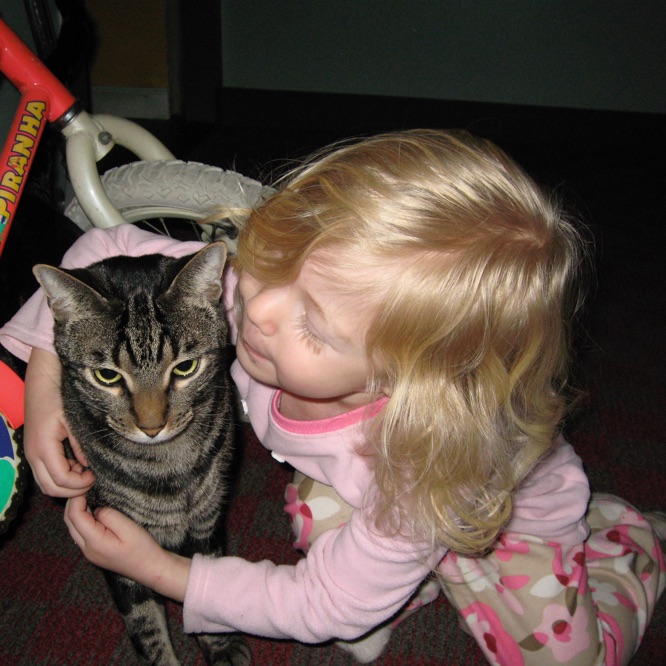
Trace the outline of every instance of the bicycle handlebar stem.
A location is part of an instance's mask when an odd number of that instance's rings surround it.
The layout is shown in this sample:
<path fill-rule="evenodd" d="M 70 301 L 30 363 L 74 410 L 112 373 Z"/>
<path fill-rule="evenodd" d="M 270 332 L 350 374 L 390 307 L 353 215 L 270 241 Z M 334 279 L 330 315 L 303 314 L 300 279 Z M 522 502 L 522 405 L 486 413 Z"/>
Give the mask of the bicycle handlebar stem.
<path fill-rule="evenodd" d="M 75 194 L 95 225 L 99 227 L 113 227 L 126 221 L 113 205 L 103 189 L 97 170 L 96 164 L 114 145 L 112 140 L 106 141 L 99 139 L 104 130 L 83 110 L 61 130 L 66 139 L 66 155 L 68 174 Z"/>
<path fill-rule="evenodd" d="M 95 227 L 106 228 L 127 222 L 107 197 L 97 172 L 96 163 L 116 144 L 126 147 L 142 160 L 165 160 L 174 159 L 173 154 L 150 133 L 133 122 L 113 116 L 101 115 L 97 116 L 81 111 L 77 116 L 60 129 L 66 138 L 66 150 L 67 166 L 73 190 L 83 209 Z"/>

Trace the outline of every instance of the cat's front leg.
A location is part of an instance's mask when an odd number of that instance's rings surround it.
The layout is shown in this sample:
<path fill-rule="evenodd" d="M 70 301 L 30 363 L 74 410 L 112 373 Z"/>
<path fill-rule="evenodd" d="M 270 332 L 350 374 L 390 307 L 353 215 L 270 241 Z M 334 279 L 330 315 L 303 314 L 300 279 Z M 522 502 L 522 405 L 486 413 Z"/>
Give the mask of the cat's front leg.
<path fill-rule="evenodd" d="M 251 654 L 249 646 L 246 641 L 242 636 L 235 634 L 201 634 L 197 636 L 197 640 L 203 653 L 207 663 L 211 666 L 248 666 L 251 662 Z"/>
<path fill-rule="evenodd" d="M 175 653 L 169 636 L 164 605 L 157 600 L 153 592 L 147 588 L 124 577 L 108 571 L 103 571 L 108 583 L 117 607 L 122 617 L 128 634 L 137 652 L 146 663 L 155 666 L 179 666 L 180 662 Z"/>

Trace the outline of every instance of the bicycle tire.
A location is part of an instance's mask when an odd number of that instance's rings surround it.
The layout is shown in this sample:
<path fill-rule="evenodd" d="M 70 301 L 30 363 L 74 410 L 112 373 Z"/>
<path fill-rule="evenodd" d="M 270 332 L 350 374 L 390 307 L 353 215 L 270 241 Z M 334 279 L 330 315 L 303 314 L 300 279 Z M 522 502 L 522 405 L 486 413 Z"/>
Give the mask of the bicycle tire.
<path fill-rule="evenodd" d="M 222 205 L 237 208 L 251 209 L 275 192 L 272 188 L 236 172 L 194 162 L 168 161 L 138 161 L 112 169 L 101 176 L 102 184 L 111 201 L 127 221 L 133 223 L 159 218 L 193 220 L 203 219 Z M 230 223 L 217 225 L 214 230 L 208 226 L 199 225 L 199 238 L 206 241 L 222 239 L 228 242 L 231 251 L 235 250 L 236 227 Z M 94 226 L 83 210 L 78 200 L 74 198 L 65 209 L 65 214 L 84 231 Z"/>

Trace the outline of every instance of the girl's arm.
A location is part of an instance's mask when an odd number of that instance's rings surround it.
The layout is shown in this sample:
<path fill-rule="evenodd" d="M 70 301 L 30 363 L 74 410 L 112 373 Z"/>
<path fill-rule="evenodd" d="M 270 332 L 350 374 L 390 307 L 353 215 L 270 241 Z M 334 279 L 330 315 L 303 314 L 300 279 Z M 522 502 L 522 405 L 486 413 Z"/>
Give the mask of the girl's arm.
<path fill-rule="evenodd" d="M 130 578 L 169 598 L 179 601 L 183 601 L 191 564 L 191 560 L 163 549 L 146 530 L 118 511 L 107 507 L 99 509 L 92 514 L 87 510 L 85 498 L 78 497 L 68 500 L 65 512 L 65 522 L 72 537 L 87 559 L 98 566 Z"/>
<path fill-rule="evenodd" d="M 444 551 L 433 552 L 425 546 L 397 538 L 383 537 L 366 529 L 364 518 L 358 510 L 345 527 L 328 531 L 317 538 L 306 557 L 296 565 L 276 565 L 269 561 L 249 562 L 238 557 L 211 558 L 197 555 L 191 560 L 163 550 L 147 531 L 113 509 L 105 508 L 91 514 L 86 510 L 85 498 L 69 499 L 66 511 L 66 521 L 71 535 L 88 559 L 98 565 L 137 581 L 168 597 L 184 601 L 185 630 L 192 633 L 237 631 L 274 638 L 289 638 L 311 643 L 321 642 L 333 638 L 354 639 L 386 621 L 402 608 L 422 581 L 443 557 Z"/>
<path fill-rule="evenodd" d="M 378 534 L 368 525 L 361 511 L 356 510 L 346 526 L 325 532 L 316 539 L 305 557 L 295 565 L 277 565 L 270 561 L 250 562 L 238 557 L 213 558 L 195 555 L 192 561 L 184 602 L 184 631 L 195 633 L 239 631 L 265 637 L 293 639 L 310 644 L 333 639 L 353 640 L 389 620 L 408 602 L 419 585 L 437 565 L 445 553 L 445 549 L 432 550 L 427 544 L 412 542 L 399 536 L 389 537 Z"/>
<path fill-rule="evenodd" d="M 87 463 L 78 443 L 70 433 L 65 419 L 60 392 L 61 365 L 58 357 L 48 351 L 34 348 L 31 353 L 26 373 L 24 445 L 25 453 L 39 487 L 46 494 L 57 497 L 69 497 L 85 494 L 95 481 L 91 470 L 84 469 Z M 67 437 L 77 460 L 67 459 L 62 441 Z"/>

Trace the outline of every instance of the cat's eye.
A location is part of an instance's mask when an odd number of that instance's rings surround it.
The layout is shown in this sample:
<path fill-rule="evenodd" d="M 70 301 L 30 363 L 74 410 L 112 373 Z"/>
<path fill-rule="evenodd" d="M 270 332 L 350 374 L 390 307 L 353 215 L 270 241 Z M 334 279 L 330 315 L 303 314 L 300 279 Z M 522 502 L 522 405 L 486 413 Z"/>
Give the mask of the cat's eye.
<path fill-rule="evenodd" d="M 93 374 L 97 381 L 104 385 L 109 386 L 117 383 L 122 380 L 122 375 L 116 371 L 111 369 L 105 368 L 101 368 L 93 370 Z"/>
<path fill-rule="evenodd" d="M 190 360 L 183 361 L 177 364 L 173 369 L 172 373 L 178 377 L 187 377 L 193 374 L 197 370 L 199 363 L 198 359 L 188 359 Z"/>

